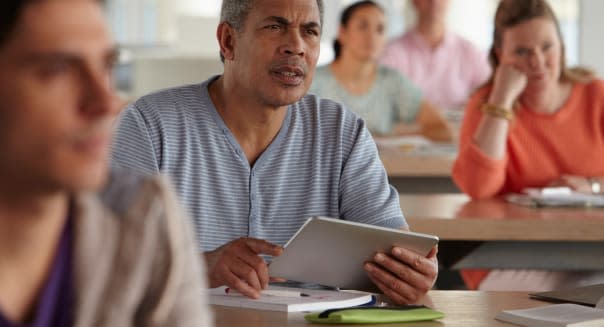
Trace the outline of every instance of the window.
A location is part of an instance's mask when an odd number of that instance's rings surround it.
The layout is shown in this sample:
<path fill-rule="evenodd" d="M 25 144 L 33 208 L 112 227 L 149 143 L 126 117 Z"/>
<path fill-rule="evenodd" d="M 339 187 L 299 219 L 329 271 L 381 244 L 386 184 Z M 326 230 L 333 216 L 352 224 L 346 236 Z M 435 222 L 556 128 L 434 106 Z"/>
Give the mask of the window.
<path fill-rule="evenodd" d="M 159 7 L 157 1 L 143 0 L 107 0 L 106 9 L 108 20 L 116 39 L 120 44 L 137 45 L 154 45 L 163 42 L 161 40 Z"/>

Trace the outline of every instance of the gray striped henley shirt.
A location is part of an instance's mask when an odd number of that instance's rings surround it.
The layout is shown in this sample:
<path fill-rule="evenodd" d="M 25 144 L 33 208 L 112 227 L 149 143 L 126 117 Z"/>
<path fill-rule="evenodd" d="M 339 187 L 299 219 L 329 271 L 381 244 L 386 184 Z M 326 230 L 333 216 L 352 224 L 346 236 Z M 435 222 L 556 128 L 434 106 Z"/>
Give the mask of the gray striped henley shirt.
<path fill-rule="evenodd" d="M 283 245 L 310 216 L 326 216 L 399 229 L 406 226 L 399 204 L 397 191 L 388 183 L 387 175 L 377 153 L 377 149 L 362 119 L 335 102 L 308 95 L 288 107 L 286 117 L 278 135 L 251 167 L 240 146 L 218 113 L 208 93 L 208 86 L 217 76 L 202 83 L 160 91 L 143 97 L 127 108 L 120 116 L 112 157 L 114 165 L 131 168 L 147 173 L 162 172 L 170 177 L 182 202 L 192 217 L 202 252 L 212 250 L 234 239 L 245 236 L 259 238 Z"/>

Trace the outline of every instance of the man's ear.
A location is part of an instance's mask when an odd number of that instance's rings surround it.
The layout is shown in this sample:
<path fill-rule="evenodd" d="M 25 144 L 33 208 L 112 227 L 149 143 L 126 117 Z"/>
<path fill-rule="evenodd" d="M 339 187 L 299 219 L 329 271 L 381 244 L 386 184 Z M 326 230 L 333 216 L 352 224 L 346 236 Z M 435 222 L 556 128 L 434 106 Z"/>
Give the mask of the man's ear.
<path fill-rule="evenodd" d="M 225 59 L 226 60 L 234 60 L 234 48 L 236 37 L 236 32 L 234 28 L 230 24 L 226 22 L 221 22 L 218 26 L 216 34 L 220 49 L 220 52 Z"/>

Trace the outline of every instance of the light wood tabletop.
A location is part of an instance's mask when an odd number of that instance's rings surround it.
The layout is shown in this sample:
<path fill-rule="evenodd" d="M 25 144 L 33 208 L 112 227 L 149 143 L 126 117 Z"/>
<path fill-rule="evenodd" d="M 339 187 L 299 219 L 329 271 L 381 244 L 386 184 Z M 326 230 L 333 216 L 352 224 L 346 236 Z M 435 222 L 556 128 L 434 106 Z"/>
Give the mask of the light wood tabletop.
<path fill-rule="evenodd" d="M 453 164 L 457 154 L 457 146 L 453 143 L 445 143 L 433 142 L 421 136 L 415 135 L 405 135 L 407 136 L 381 137 L 374 138 L 376 142 L 380 157 L 389 177 L 450 177 Z"/>
<path fill-rule="evenodd" d="M 443 240 L 488 241 L 604 241 L 604 209 L 590 208 L 531 208 L 508 203 L 504 200 L 499 198 L 482 200 L 472 200 L 464 194 L 424 194 L 420 195 L 400 195 L 400 205 L 412 231 L 437 235 Z"/>
<path fill-rule="evenodd" d="M 450 177 L 456 153 L 444 152 L 440 153 L 436 151 L 428 153 L 424 153 L 413 150 L 408 150 L 400 147 L 398 148 L 380 148 L 379 154 L 383 164 L 387 172 L 389 177 Z"/>
<path fill-rule="evenodd" d="M 388 152 L 380 151 L 380 157 L 389 177 L 450 177 L 454 160 L 454 157 L 445 155 L 439 156 L 427 156 L 405 155 L 404 153 Z"/>
<path fill-rule="evenodd" d="M 445 326 L 450 327 L 483 327 L 512 326 L 498 321 L 493 318 L 502 310 L 521 309 L 536 307 L 546 305 L 547 303 L 530 299 L 526 293 L 520 292 L 486 292 L 464 291 L 431 291 L 422 303 L 444 313 L 445 317 L 439 320 L 427 322 L 392 324 L 386 326 L 419 327 Z M 237 326 L 252 327 L 279 326 L 287 327 L 306 326 L 313 326 L 304 320 L 303 313 L 293 313 L 275 312 L 218 306 L 213 306 L 217 327 Z M 383 325 L 363 325 L 368 327 L 375 326 L 385 326 Z"/>

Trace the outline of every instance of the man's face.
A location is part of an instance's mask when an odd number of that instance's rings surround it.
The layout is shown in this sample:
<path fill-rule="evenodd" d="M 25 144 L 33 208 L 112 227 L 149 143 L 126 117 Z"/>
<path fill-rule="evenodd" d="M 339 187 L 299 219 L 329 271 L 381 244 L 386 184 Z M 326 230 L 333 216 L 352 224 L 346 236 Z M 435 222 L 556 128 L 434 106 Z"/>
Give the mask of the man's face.
<path fill-rule="evenodd" d="M 294 103 L 306 94 L 311 84 L 319 54 L 321 29 L 320 22 L 320 13 L 316 0 L 256 0 L 245 22 L 241 32 L 235 32 L 233 44 L 232 62 L 227 62 L 232 68 L 242 91 L 251 93 L 252 100 L 264 106 L 279 107 Z"/>
<path fill-rule="evenodd" d="M 0 141 L 0 147 L 3 153 L 0 163 L 0 179 L 14 183 L 16 187 L 36 188 L 40 191 L 77 191 L 100 187 L 105 180 L 113 121 L 118 111 L 117 100 L 112 89 L 111 72 L 116 55 L 113 42 L 105 25 L 101 8 L 96 0 L 43 0 L 34 2 L 25 7 L 14 30 L 6 42 L 0 45 Z"/>

